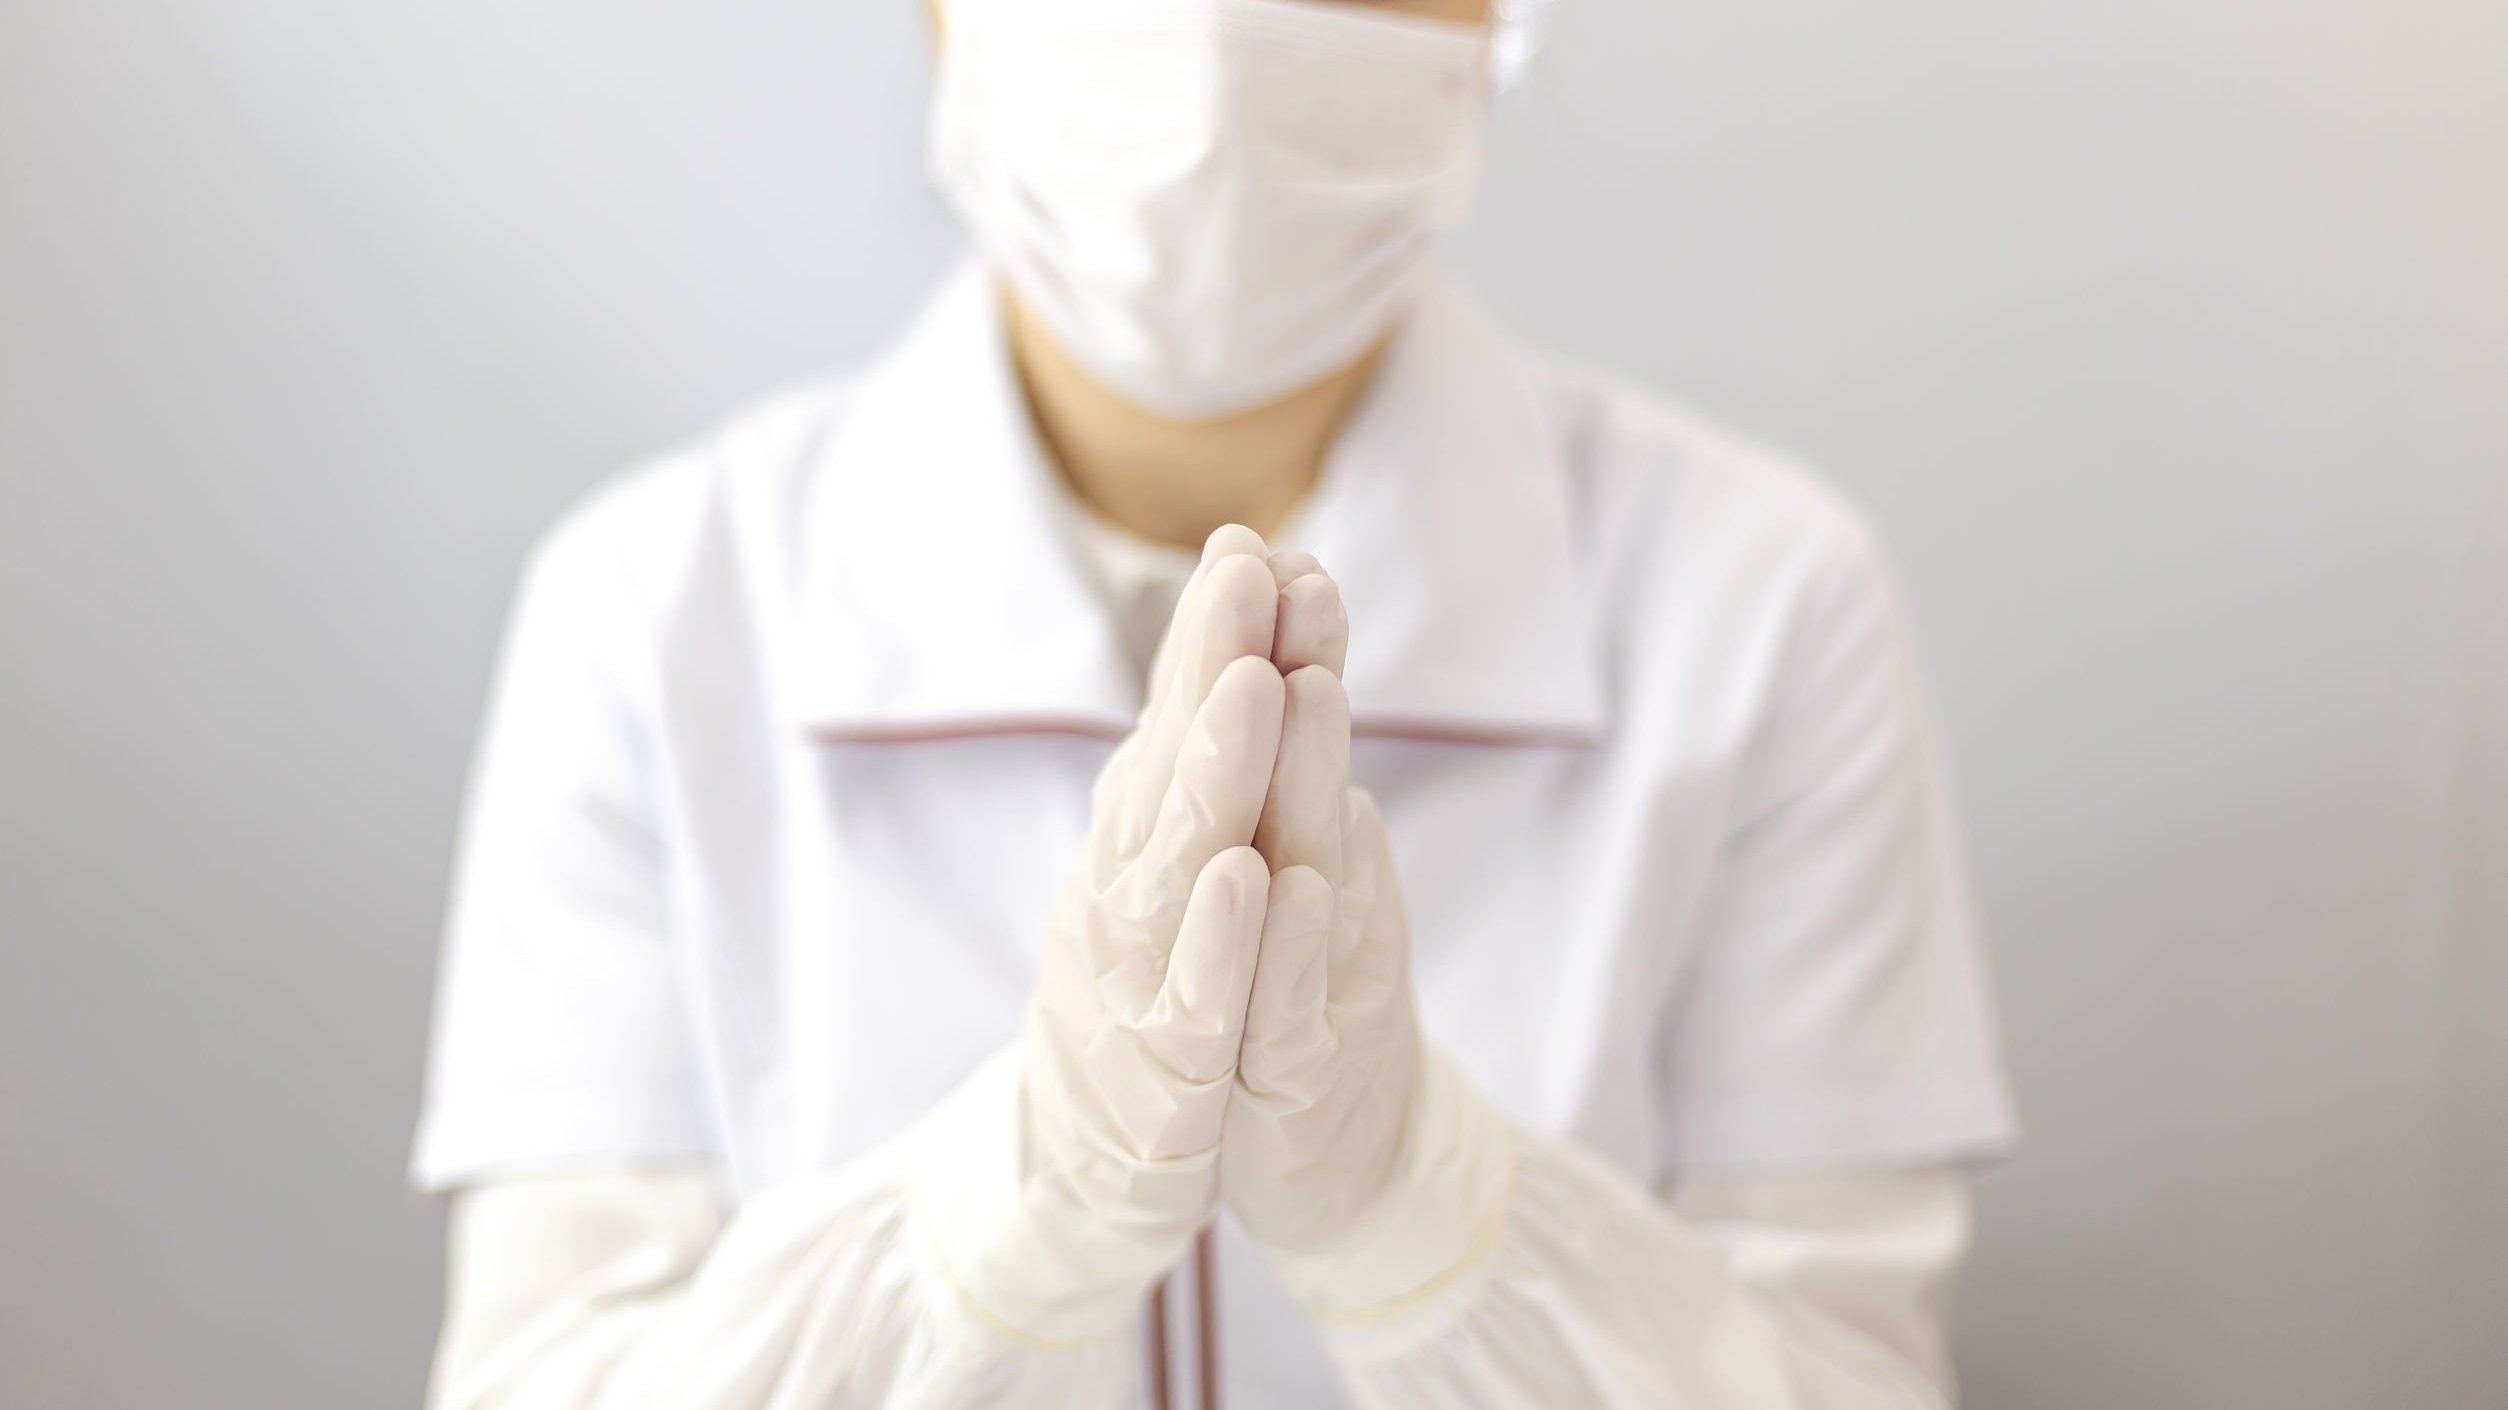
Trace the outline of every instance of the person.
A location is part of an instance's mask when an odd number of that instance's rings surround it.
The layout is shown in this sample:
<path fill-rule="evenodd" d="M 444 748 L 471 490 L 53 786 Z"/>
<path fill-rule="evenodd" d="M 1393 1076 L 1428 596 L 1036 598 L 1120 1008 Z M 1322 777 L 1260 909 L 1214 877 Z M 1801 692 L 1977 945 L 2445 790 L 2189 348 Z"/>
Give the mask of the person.
<path fill-rule="evenodd" d="M 1949 1402 L 1945 1306 L 1970 1233 L 1968 1170 L 2012 1135 L 1942 758 L 1901 600 L 1872 529 L 1815 473 L 1601 369 L 1527 352 L 1434 256 L 1468 206 L 1487 110 L 1524 51 L 1525 11 L 1480 0 L 947 0 L 935 9 L 934 167 L 978 248 L 875 367 L 790 388 L 597 492 L 543 540 L 521 587 L 476 768 L 451 912 L 416 1178 L 452 1196 L 448 1298 L 431 1400 L 438 1407 L 1169 1406 L 1928 1408 Z"/>

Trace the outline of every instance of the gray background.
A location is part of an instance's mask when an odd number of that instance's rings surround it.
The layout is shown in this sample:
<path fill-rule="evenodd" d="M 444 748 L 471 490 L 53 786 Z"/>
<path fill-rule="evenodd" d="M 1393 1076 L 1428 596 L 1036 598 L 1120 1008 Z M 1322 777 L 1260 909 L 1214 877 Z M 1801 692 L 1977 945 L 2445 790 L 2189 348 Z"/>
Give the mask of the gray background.
<path fill-rule="evenodd" d="M 1903 552 L 1956 738 L 2032 1142 L 1992 1180 L 1963 1339 L 1972 1402 L 1991 1407 L 2463 1407 L 2508 1405 L 2508 876 L 2508 81 L 2508 11 L 2492 0 L 2124 0 L 2056 7 L 1936 0 L 1882 7 L 1566 0 L 1545 66 L 1506 107 L 1490 207 L 1462 256 L 1530 330 L 1611 357 L 1823 460 L 1877 512 Z M 872 349 L 955 241 L 917 172 L 923 47 L 907 1 L 9 0 L 0 5 L 0 1270 L 0 1402 L 10 1406 L 380 1407 L 416 1397 L 437 1289 L 437 1212 L 401 1187 L 456 793 L 503 603 L 527 538 L 575 493 L 770 382 Z"/>

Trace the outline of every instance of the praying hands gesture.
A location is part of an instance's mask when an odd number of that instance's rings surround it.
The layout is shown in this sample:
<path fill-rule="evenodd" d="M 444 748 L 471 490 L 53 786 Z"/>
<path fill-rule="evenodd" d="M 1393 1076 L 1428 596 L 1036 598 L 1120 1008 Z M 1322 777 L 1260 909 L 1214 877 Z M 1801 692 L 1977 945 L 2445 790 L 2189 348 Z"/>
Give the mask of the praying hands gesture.
<path fill-rule="evenodd" d="M 1048 920 L 1038 986 L 1021 1041 L 998 1061 L 1017 1066 L 986 1157 L 973 1159 L 962 1118 L 953 1139 L 933 1143 L 923 1183 L 936 1242 L 957 1290 L 990 1321 L 1045 1345 L 1085 1340 L 1113 1328 L 1225 1199 L 1294 1293 L 1320 1311 L 1356 1311 L 1424 1285 L 1467 1256 L 1502 1212 L 1507 1160 L 1506 1129 L 1423 1050 L 1410 992 L 1407 933 L 1390 852 L 1372 800 L 1350 783 L 1349 707 L 1340 682 L 1349 629 L 1337 587 L 1310 556 L 1270 553 L 1257 534 L 1231 525 L 1210 537 L 1153 666 L 1147 707 L 1098 780 L 1090 838 Z M 1417 1170 L 1435 1172 L 1425 1197 L 1396 1199 Z"/>

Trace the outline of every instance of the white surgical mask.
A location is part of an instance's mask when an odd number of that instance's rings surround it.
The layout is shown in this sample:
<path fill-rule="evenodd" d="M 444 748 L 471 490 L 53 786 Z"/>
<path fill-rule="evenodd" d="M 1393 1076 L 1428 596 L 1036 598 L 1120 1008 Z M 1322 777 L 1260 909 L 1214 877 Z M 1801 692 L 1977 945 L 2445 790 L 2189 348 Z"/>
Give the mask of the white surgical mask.
<path fill-rule="evenodd" d="M 1058 343 L 1093 377 L 1150 412 L 1179 420 L 1222 416 L 1271 402 L 1349 364 L 1387 332 L 1405 309 L 1439 237 L 1459 222 L 1471 203 L 1491 85 L 1486 29 L 1319 0 L 948 0 L 932 135 L 934 173 L 989 259 Z"/>

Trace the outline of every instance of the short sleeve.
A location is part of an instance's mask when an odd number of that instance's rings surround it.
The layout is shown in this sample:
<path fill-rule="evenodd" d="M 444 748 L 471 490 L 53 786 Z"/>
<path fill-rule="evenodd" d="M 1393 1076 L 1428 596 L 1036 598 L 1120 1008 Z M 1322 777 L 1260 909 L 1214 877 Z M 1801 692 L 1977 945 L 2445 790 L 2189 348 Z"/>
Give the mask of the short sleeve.
<path fill-rule="evenodd" d="M 1951 787 L 1900 594 L 1879 545 L 1857 524 L 1832 534 L 1792 605 L 1774 678 L 1737 774 L 1734 806 L 1699 938 L 1664 1014 L 1660 1131 L 1665 1166 L 1908 1160 L 1996 1153 L 2014 1134 Z"/>
<path fill-rule="evenodd" d="M 644 616 L 625 569 L 614 491 L 564 521 L 532 555 L 508 630 L 473 772 L 447 921 L 426 1089 L 412 1172 L 423 1188 L 446 1188 L 485 1174 L 629 1157 L 700 1157 L 706 1152 L 669 941 L 667 884 L 654 796 Z"/>

